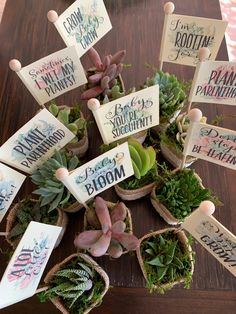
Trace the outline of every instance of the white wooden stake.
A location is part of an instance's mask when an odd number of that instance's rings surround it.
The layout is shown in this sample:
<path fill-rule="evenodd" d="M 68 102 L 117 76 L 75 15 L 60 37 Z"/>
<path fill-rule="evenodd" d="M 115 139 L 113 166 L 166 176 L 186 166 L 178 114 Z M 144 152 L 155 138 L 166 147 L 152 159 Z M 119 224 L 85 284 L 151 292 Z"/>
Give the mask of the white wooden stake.
<path fill-rule="evenodd" d="M 0 236 L 7 236 L 9 233 L 10 232 L 0 232 Z"/>

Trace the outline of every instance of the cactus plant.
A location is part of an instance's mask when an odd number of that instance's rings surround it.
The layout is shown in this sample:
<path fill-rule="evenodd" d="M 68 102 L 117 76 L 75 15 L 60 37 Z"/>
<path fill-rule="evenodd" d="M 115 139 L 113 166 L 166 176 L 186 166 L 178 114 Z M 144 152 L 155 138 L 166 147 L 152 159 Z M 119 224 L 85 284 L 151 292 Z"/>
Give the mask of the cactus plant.
<path fill-rule="evenodd" d="M 36 170 L 31 176 L 32 181 L 39 187 L 33 193 L 40 196 L 40 206 L 42 206 L 50 204 L 49 208 L 49 212 L 53 210 L 58 207 L 60 208 L 64 208 L 70 204 L 75 202 L 74 198 L 61 181 L 58 180 L 55 175 L 55 171 L 59 168 L 63 167 L 71 171 L 78 167 L 80 163 L 78 157 L 66 152 L 65 150 L 55 151 L 55 154 Z"/>
<path fill-rule="evenodd" d="M 103 101 L 103 99 L 106 94 L 109 98 L 114 97 L 118 98 L 122 95 L 124 95 L 121 89 L 122 81 L 115 78 L 118 78 L 123 68 L 123 64 L 121 63 L 125 56 L 126 52 L 125 50 L 119 51 L 112 56 L 111 55 L 107 55 L 102 63 L 100 56 L 97 51 L 92 47 L 87 53 L 91 61 L 95 67 L 87 71 L 88 79 L 88 83 L 85 91 L 83 91 L 81 95 L 81 99 L 87 100 L 91 98 L 95 98 L 101 96 Z"/>
<path fill-rule="evenodd" d="M 118 203 L 113 209 L 112 207 L 111 214 L 105 201 L 100 197 L 95 197 L 95 212 L 91 208 L 87 214 L 87 219 L 90 226 L 93 230 L 87 230 L 79 234 L 75 239 L 74 244 L 79 248 L 88 250 L 92 256 L 98 257 L 103 255 L 107 252 L 111 257 L 116 258 L 120 257 L 123 253 L 123 247 L 128 251 L 136 249 L 139 243 L 139 241 L 135 236 L 130 233 L 125 232 L 127 228 L 125 221 L 127 216 L 127 209 L 123 203 Z"/>

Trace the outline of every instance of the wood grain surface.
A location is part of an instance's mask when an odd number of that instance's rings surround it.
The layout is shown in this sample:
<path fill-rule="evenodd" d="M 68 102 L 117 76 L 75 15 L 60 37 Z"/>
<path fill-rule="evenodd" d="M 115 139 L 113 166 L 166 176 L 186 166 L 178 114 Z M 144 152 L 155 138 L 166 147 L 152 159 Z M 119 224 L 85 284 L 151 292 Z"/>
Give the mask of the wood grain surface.
<path fill-rule="evenodd" d="M 145 284 L 135 255 L 126 255 L 116 260 L 110 260 L 107 256 L 97 259 L 100 265 L 107 271 L 113 287 L 105 297 L 103 305 L 93 311 L 96 313 L 114 314 L 119 313 L 206 313 L 218 313 L 231 314 L 235 313 L 236 303 L 236 279 L 198 244 L 193 244 L 196 252 L 196 266 L 190 290 L 185 290 L 180 286 L 162 296 L 149 294 L 145 288 Z M 15 58 L 20 60 L 24 66 L 65 47 L 63 42 L 53 25 L 47 21 L 46 15 L 49 9 L 55 9 L 60 15 L 73 1 L 65 0 L 7 0 L 0 28 L 0 146 L 39 110 L 37 103 L 24 86 L 16 74 L 9 70 L 8 63 L 10 59 Z M 96 47 L 102 56 L 113 53 L 120 49 L 127 49 L 126 63 L 131 63 L 132 67 L 123 72 L 123 76 L 126 87 L 140 86 L 151 72 L 145 68 L 145 61 L 158 67 L 158 57 L 164 16 L 162 7 L 165 1 L 159 0 L 104 0 L 113 26 L 111 31 L 100 40 Z M 198 161 L 193 165 L 198 174 L 202 177 L 204 185 L 214 191 L 224 203 L 223 207 L 217 208 L 215 217 L 236 235 L 236 177 L 234 171 L 203 161 Z M 153 208 L 148 197 L 136 201 L 131 201 L 126 203 L 131 210 L 133 219 L 134 232 L 139 238 L 151 230 L 158 230 L 166 225 Z M 219 0 L 175 0 L 176 13 L 197 16 L 221 19 Z M 56 263 L 75 251 L 73 240 L 76 233 L 82 229 L 83 211 L 69 215 L 70 222 L 60 246 L 53 252 L 45 272 Z M 24 314 L 33 313 L 58 313 L 50 303 L 40 304 L 38 298 L 34 297 L 30 299 L 2 310 L 4 314 L 20 313 Z M 230 115 L 236 115 L 236 108 L 232 106 L 202 104 L 198 106 L 208 118 L 208 121 L 222 113 L 227 115 L 221 126 L 236 130 L 235 118 Z M 94 122 L 89 125 L 89 135 L 90 147 L 86 157 L 89 161 L 99 154 L 99 146 L 102 142 L 97 128 Z M 189 80 L 193 78 L 194 68 L 190 67 L 164 63 L 164 70 L 176 74 L 180 79 Z M 61 105 L 71 105 L 79 100 L 79 91 L 75 90 L 59 97 L 57 102 Z M 21 198 L 33 190 L 32 184 L 27 180 L 16 199 Z M 113 188 L 101 194 L 106 200 L 114 201 L 118 199 Z M 7 265 L 7 255 L 0 253 L 0 276 Z M 226 47 L 224 41 L 216 60 L 227 60 Z M 0 247 L 3 252 L 10 249 L 5 240 L 0 237 Z M 83 104 L 82 110 L 87 118 L 93 121 L 92 115 Z M 84 56 L 81 60 L 85 68 L 90 65 Z M 4 231 L 5 225 L 5 219 L 1 225 L 0 231 Z"/>

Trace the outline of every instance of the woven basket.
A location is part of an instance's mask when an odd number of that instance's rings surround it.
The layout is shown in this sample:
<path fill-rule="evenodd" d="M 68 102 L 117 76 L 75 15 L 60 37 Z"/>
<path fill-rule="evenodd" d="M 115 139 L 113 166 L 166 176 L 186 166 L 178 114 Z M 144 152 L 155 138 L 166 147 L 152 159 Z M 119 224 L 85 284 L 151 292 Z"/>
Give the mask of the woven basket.
<path fill-rule="evenodd" d="M 104 290 L 101 295 L 101 299 L 102 299 L 108 290 L 109 286 L 109 278 L 105 271 L 90 257 L 88 255 L 80 253 L 76 253 L 78 254 L 73 254 L 68 257 L 62 261 L 63 262 L 57 264 L 49 271 L 44 280 L 44 281 L 46 285 L 50 285 L 50 282 L 53 278 L 55 273 L 61 269 L 72 260 L 75 258 L 79 257 L 85 261 L 87 263 L 93 266 L 97 273 L 101 276 L 104 281 L 105 285 Z M 50 299 L 51 301 L 56 307 L 58 309 L 64 314 L 70 314 L 70 313 L 65 307 L 59 297 L 55 297 L 55 298 Z M 90 307 L 85 310 L 84 313 L 85 314 L 89 313 L 96 305 L 98 305 L 99 301 L 96 301 L 90 305 Z"/>
<path fill-rule="evenodd" d="M 152 183 L 140 188 L 132 190 L 128 190 L 121 188 L 117 183 L 114 187 L 117 194 L 122 200 L 128 200 L 128 201 L 132 200 L 136 200 L 141 198 L 151 193 L 152 190 L 155 185 L 155 183 Z"/>

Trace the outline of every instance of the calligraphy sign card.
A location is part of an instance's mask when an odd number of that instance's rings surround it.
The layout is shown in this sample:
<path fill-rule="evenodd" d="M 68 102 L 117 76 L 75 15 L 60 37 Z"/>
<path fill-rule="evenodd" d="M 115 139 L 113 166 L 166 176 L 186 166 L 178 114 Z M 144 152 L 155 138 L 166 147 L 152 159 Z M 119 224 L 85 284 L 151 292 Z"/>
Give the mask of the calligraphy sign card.
<path fill-rule="evenodd" d="M 189 97 L 189 102 L 219 103 L 227 105 L 236 105 L 236 64 L 235 62 L 219 61 L 205 61 L 199 63 L 196 69 L 192 86 Z"/>
<path fill-rule="evenodd" d="M 188 130 L 183 153 L 185 156 L 189 155 L 205 160 L 236 170 L 236 131 L 229 130 L 224 128 L 216 127 L 212 125 L 201 123 L 194 122 L 190 124 L 190 128 Z"/>
<path fill-rule="evenodd" d="M 236 277 L 236 237 L 212 216 L 207 216 L 199 210 L 195 210 L 190 216 L 185 219 L 184 223 L 182 223 L 181 227 L 188 231 L 203 247 L 207 250 L 226 268 Z"/>
<path fill-rule="evenodd" d="M 84 70 L 79 59 L 79 55 L 76 47 L 69 47 L 56 52 L 29 65 L 16 72 L 30 92 L 40 105 L 42 105 L 51 100 L 88 82 L 87 81 Z"/>
<path fill-rule="evenodd" d="M 54 23 L 59 33 L 67 46 L 77 45 L 79 57 L 80 57 L 84 54 L 108 32 L 112 27 L 109 17 L 104 4 L 103 0 L 77 0 L 68 8 L 64 11 Z"/>
<path fill-rule="evenodd" d="M 169 14 L 165 16 L 165 29 L 161 44 L 160 61 L 164 61 L 174 63 L 192 66 L 196 66 L 198 62 L 198 50 L 202 47 L 208 47 L 211 52 L 210 60 L 215 60 L 217 54 L 221 43 L 222 42 L 227 25 L 226 21 L 182 15 Z"/>
<path fill-rule="evenodd" d="M 67 186 L 76 199 L 80 202 L 83 203 L 98 194 L 104 191 L 134 174 L 133 168 L 128 147 L 128 143 L 127 142 L 107 152 L 78 168 L 70 174 L 66 181 L 68 182 Z"/>
<path fill-rule="evenodd" d="M 36 291 L 46 265 L 59 235 L 62 229 L 63 228 L 55 226 L 34 222 L 32 221 L 27 228 L 8 265 L 5 271 L 0 284 L 0 309 L 28 298 L 34 295 Z"/>
<path fill-rule="evenodd" d="M 18 169 L 30 174 L 39 166 L 54 154 L 55 150 L 63 147 L 74 138 L 75 135 L 50 113 L 47 109 L 43 109 L 33 118 L 20 129 L 0 147 L 0 160 Z"/>
<path fill-rule="evenodd" d="M 0 222 L 1 222 L 10 206 L 15 197 L 24 181 L 26 177 L 20 173 L 12 169 L 1 163 L 0 164 Z"/>
<path fill-rule="evenodd" d="M 108 144 L 136 133 L 140 131 L 148 129 L 159 124 L 159 84 L 154 86 L 150 87 L 123 97 L 100 106 L 99 109 L 93 111 L 93 113 L 104 143 Z"/>

